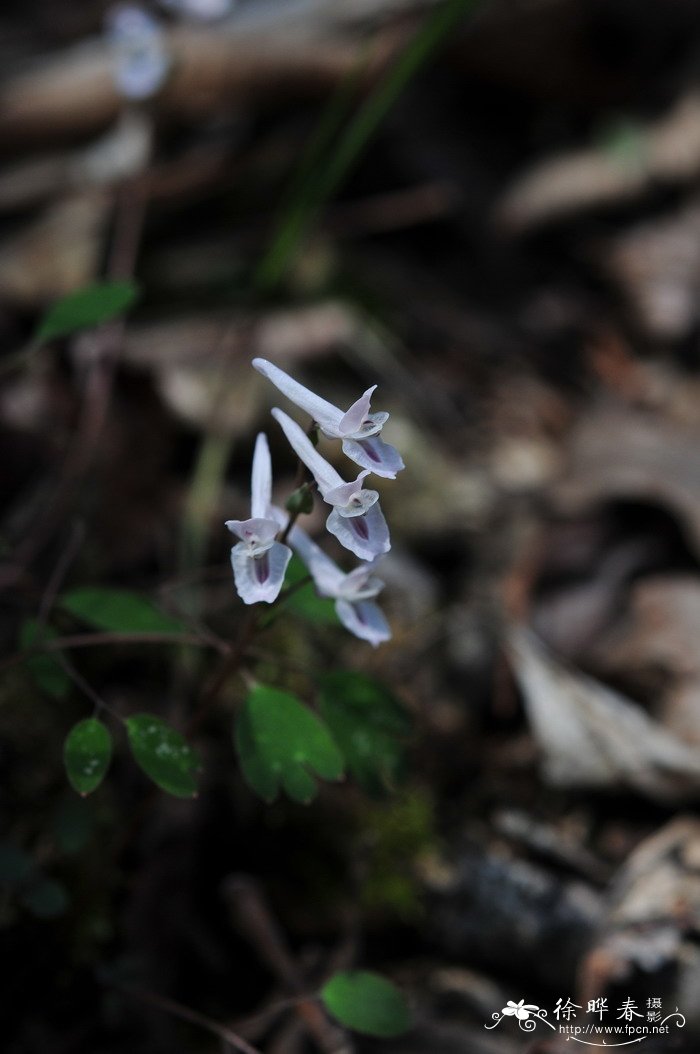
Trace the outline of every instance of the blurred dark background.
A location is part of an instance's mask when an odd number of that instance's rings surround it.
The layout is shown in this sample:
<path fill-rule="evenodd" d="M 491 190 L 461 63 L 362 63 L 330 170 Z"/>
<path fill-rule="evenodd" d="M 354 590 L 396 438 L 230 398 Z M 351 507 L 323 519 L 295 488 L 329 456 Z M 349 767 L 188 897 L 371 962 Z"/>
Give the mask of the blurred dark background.
<path fill-rule="evenodd" d="M 686 1015 L 685 1028 L 643 1041 L 651 1052 L 696 1050 L 700 1031 L 700 659 L 700 309 L 700 5 L 689 0 L 438 0 L 240 0 L 216 23 L 190 17 L 184 4 L 149 8 L 163 31 L 170 72 L 152 98 L 127 101 L 116 92 L 103 3 L 6 2 L 0 13 L 0 480 L 0 627 L 6 654 L 0 691 L 0 943 L 5 972 L 3 1048 L 11 1054 L 207 1052 L 232 1048 L 182 1016 L 183 1006 L 236 1029 L 267 1054 L 329 1050 L 295 1015 L 263 1012 L 290 993 L 265 925 L 277 926 L 302 991 L 312 991 L 334 966 L 359 963 L 390 975 L 411 999 L 418 1027 L 399 1041 L 348 1040 L 342 1049 L 393 1054 L 518 1054 L 529 1041 L 510 1020 L 489 1032 L 483 1026 L 510 998 L 547 1007 L 607 997 L 612 1011 L 629 995 L 646 1016 L 651 997 Z M 75 646 L 66 683 L 46 659 L 20 662 L 29 620 L 40 618 L 63 637 L 87 632 L 60 603 L 70 587 L 118 587 L 151 597 L 165 613 L 234 640 L 244 615 L 231 581 L 224 519 L 246 515 L 254 434 L 267 428 L 280 495 L 292 488 L 296 465 L 267 413 L 278 399 L 249 365 L 259 354 L 343 406 L 372 383 L 407 470 L 380 489 L 394 544 L 382 571 L 393 640 L 375 652 L 298 607 L 255 648 L 249 670 L 300 691 L 316 670 L 356 669 L 387 684 L 413 719 L 404 782 L 377 800 L 352 782 L 325 786 L 312 806 L 260 803 L 240 779 L 230 727 L 245 686 L 232 680 L 196 732 L 205 767 L 200 797 L 184 802 L 153 791 L 120 746 L 103 788 L 83 801 L 67 785 L 60 754 L 67 730 L 93 707 L 81 681 L 121 715 L 150 710 L 185 728 L 218 655 L 183 644 Z M 59 298 L 102 279 L 134 279 L 141 295 L 125 319 L 36 347 L 33 338 L 45 310 Z M 541 1026 L 527 1049 L 556 1054 L 567 1041 Z M 407 54 L 416 58 L 413 76 L 395 76 Z"/>

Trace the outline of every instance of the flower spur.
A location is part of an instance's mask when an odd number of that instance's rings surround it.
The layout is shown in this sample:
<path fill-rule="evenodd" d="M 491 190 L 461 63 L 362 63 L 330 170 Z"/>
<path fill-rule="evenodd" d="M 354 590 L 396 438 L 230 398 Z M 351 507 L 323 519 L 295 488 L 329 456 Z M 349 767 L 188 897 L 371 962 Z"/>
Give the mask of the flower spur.
<path fill-rule="evenodd" d="M 404 463 L 396 449 L 379 438 L 381 431 L 389 416 L 386 412 L 370 413 L 370 399 L 377 386 L 372 386 L 345 412 L 302 385 L 276 366 L 263 358 L 256 358 L 251 362 L 255 369 L 268 379 L 297 406 L 309 414 L 327 437 L 341 439 L 344 453 L 352 460 L 363 468 L 385 478 L 395 478 L 397 473 L 404 468 Z"/>
<path fill-rule="evenodd" d="M 265 434 L 260 432 L 256 440 L 252 466 L 251 491 L 251 519 L 226 521 L 226 527 L 241 540 L 231 549 L 231 561 L 237 591 L 246 605 L 261 602 L 272 603 L 278 596 L 283 584 L 287 566 L 292 554 L 289 547 L 275 540 L 282 526 L 280 515 L 271 505 L 272 480 L 270 452 Z"/>

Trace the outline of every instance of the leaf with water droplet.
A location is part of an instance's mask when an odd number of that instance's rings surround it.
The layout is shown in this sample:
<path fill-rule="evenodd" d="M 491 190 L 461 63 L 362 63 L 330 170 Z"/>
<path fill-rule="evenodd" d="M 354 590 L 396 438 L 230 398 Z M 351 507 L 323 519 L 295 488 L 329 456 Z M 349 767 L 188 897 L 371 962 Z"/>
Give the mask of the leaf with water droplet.
<path fill-rule="evenodd" d="M 411 1016 L 403 995 L 390 981 L 378 974 L 368 971 L 353 970 L 335 973 L 323 987 L 320 994 L 324 1006 L 333 1017 L 346 1027 L 367 1035 L 389 1038 L 404 1034 L 411 1026 Z"/>
<path fill-rule="evenodd" d="M 64 743 L 64 762 L 69 781 L 75 790 L 82 795 L 87 795 L 96 789 L 102 781 L 110 764 L 112 749 L 112 741 L 110 733 L 106 726 L 96 718 L 88 718 L 79 722 L 71 729 Z"/>
<path fill-rule="evenodd" d="M 198 790 L 195 775 L 201 768 L 200 760 L 193 749 L 179 732 L 154 715 L 146 713 L 132 716 L 126 720 L 127 733 L 134 758 L 143 771 L 162 789 L 177 797 L 188 798 L 196 796 Z"/>
<path fill-rule="evenodd" d="M 294 800 L 305 804 L 314 798 L 318 790 L 314 775 L 337 781 L 343 774 L 343 758 L 324 723 L 294 696 L 289 693 L 258 684 L 251 691 L 236 722 L 235 739 L 244 777 L 253 790 L 267 801 L 275 800 L 281 788 Z"/>

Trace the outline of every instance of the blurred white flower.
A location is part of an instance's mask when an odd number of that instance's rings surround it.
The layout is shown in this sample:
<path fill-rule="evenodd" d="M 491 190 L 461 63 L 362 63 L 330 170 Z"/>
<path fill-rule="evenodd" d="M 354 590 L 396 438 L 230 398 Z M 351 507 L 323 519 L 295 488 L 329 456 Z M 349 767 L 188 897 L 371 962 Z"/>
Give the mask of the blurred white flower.
<path fill-rule="evenodd" d="M 158 22 L 143 8 L 130 4 L 120 4 L 108 10 L 106 17 L 106 35 L 112 54 L 114 79 L 120 94 L 129 99 L 145 99 L 155 94 L 163 85 L 170 67 L 170 59 L 164 34 Z"/>
<path fill-rule="evenodd" d="M 226 17 L 234 8 L 236 0 L 159 0 L 162 6 L 177 15 L 197 21 L 215 21 Z"/>

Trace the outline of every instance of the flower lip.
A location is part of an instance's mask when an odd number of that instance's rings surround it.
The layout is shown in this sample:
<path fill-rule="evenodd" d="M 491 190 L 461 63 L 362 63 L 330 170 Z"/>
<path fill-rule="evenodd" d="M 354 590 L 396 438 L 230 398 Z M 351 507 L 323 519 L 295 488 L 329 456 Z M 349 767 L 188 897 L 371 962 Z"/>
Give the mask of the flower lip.
<path fill-rule="evenodd" d="M 275 519 L 254 517 L 247 520 L 230 520 L 225 523 L 226 527 L 245 544 L 250 554 L 254 556 L 261 554 L 270 549 L 279 530 L 279 526 Z"/>
<path fill-rule="evenodd" d="M 363 515 L 380 498 L 377 491 L 362 488 L 361 484 L 364 478 L 369 474 L 369 470 L 363 470 L 355 480 L 327 490 L 323 494 L 324 500 L 338 509 L 340 515 L 351 517 Z"/>

